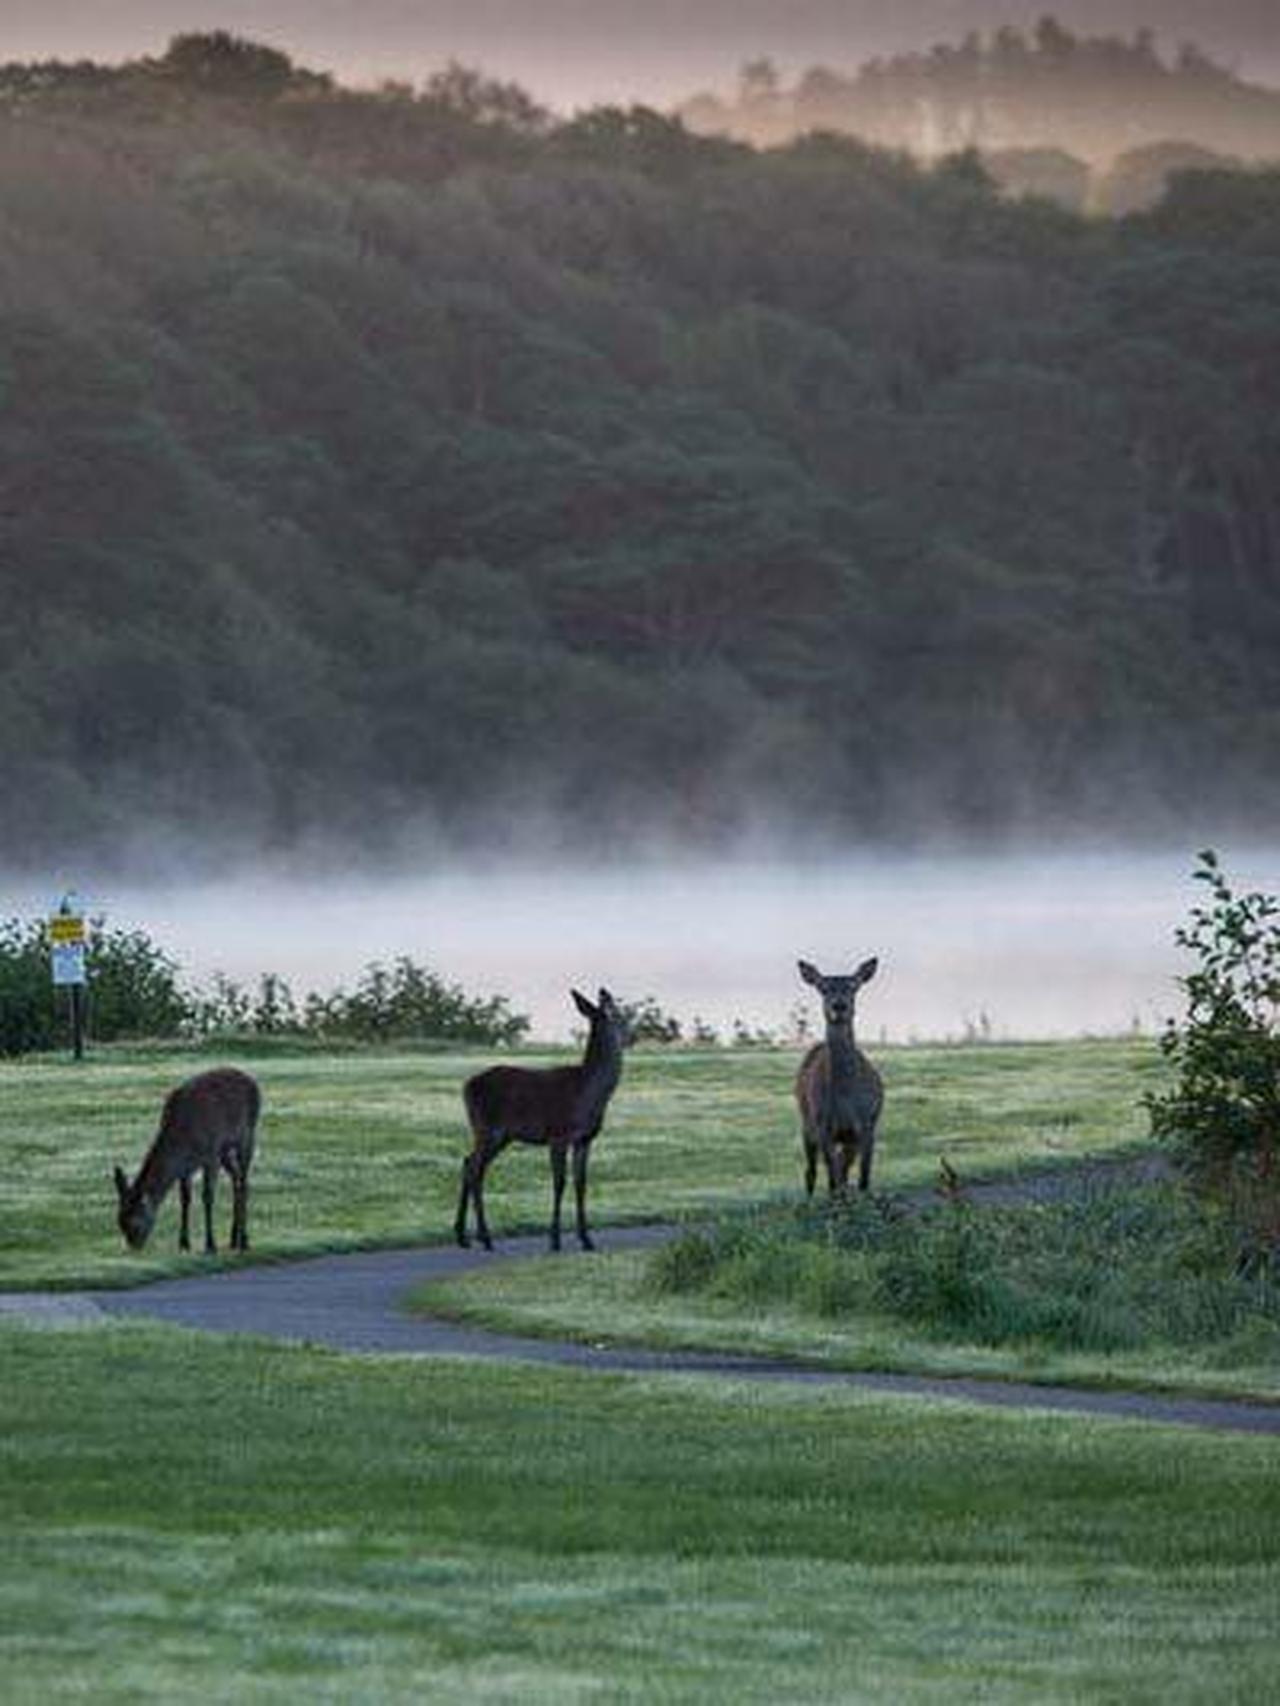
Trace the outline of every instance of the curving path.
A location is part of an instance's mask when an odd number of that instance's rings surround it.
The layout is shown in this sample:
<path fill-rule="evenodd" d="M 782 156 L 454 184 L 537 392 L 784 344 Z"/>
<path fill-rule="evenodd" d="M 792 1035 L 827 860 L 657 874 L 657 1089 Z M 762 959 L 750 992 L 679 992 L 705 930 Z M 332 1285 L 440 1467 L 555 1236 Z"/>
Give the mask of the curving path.
<path fill-rule="evenodd" d="M 242 1332 L 351 1352 L 486 1357 L 617 1372 L 687 1372 L 856 1389 L 1013 1408 L 1028 1408 L 1265 1434 L 1280 1434 L 1280 1404 L 1170 1397 L 993 1380 L 851 1373 L 754 1357 L 583 1344 L 507 1335 L 404 1312 L 404 1294 L 428 1280 L 452 1276 L 491 1262 L 538 1255 L 546 1248 L 543 1235 L 507 1239 L 496 1254 L 438 1246 L 327 1256 L 276 1265 L 264 1265 L 158 1282 L 132 1291 L 65 1295 L 15 1294 L 0 1299 L 0 1311 L 52 1319 L 142 1317 L 209 1331 Z M 651 1245 L 671 1235 L 669 1226 L 604 1229 L 604 1242 L 610 1250 Z"/>

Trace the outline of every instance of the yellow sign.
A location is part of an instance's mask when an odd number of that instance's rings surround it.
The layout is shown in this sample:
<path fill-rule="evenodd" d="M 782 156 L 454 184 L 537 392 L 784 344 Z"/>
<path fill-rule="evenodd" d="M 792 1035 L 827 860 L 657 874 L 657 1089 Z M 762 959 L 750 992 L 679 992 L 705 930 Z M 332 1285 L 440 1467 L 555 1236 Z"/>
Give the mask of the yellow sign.
<path fill-rule="evenodd" d="M 56 914 L 49 919 L 48 928 L 48 935 L 51 945 L 58 946 L 83 945 L 86 939 L 85 921 L 83 917 L 63 914 Z"/>

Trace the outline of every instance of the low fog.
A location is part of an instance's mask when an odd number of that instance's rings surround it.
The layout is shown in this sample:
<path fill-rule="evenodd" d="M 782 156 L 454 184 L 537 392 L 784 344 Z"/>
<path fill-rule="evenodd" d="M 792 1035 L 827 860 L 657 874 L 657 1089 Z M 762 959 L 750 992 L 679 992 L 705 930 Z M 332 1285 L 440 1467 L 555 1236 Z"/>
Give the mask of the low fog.
<path fill-rule="evenodd" d="M 1172 934 L 1201 895 L 1189 878 L 1194 853 L 1098 851 L 997 856 L 860 856 L 816 862 L 714 861 L 543 867 L 442 865 L 396 876 L 304 878 L 248 868 L 217 882 L 79 889 L 86 906 L 117 928 L 140 928 L 177 958 L 188 981 L 206 983 L 216 971 L 250 985 L 266 970 L 284 975 L 296 995 L 352 983 L 368 962 L 407 955 L 475 994 L 502 993 L 532 1018 L 535 1038 L 564 1040 L 576 1026 L 568 989 L 605 984 L 626 1001 L 652 996 L 687 1028 L 696 1015 L 727 1038 L 738 1023 L 782 1037 L 793 1035 L 797 1011 L 819 1018 L 794 969 L 802 955 L 826 970 L 842 970 L 871 953 L 881 956 L 880 974 L 861 999 L 859 1030 L 866 1042 L 972 1038 L 1036 1038 L 1158 1030 L 1181 1006 L 1175 978 L 1187 969 Z M 1273 849 L 1223 850 L 1227 872 L 1238 887 L 1280 887 L 1280 859 Z M 28 884 L 1 909 L 40 912 L 56 897 Z"/>
<path fill-rule="evenodd" d="M 172 33 L 221 27 L 276 44 L 311 65 L 356 80 L 420 79 L 450 58 L 481 66 L 492 75 L 521 81 L 539 99 L 563 110 L 612 100 L 671 105 L 704 86 L 726 86 L 746 59 L 767 54 L 786 72 L 820 61 L 847 70 L 870 56 L 908 50 L 1002 24 L 1030 26 L 1048 11 L 1073 30 L 1128 33 L 1149 25 L 1173 43 L 1188 36 L 1247 76 L 1264 79 L 1280 74 L 1273 0 L 1057 0 L 918 0 L 908 8 L 892 0 L 665 0 L 216 0 L 58 0 L 5 0 L 0 28 L 0 60 L 48 57 L 114 59 L 160 52 Z"/>

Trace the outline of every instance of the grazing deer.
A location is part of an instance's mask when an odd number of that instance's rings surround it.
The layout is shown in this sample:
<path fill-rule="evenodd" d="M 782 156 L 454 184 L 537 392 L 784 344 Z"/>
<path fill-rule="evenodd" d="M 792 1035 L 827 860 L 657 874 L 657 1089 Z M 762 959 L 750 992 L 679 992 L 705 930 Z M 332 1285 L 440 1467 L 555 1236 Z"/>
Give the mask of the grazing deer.
<path fill-rule="evenodd" d="M 129 1245 L 138 1250 L 146 1243 L 163 1199 L 175 1181 L 179 1186 L 181 1209 L 179 1249 L 190 1249 L 191 1175 L 201 1170 L 206 1254 L 216 1253 L 213 1225 L 213 1207 L 218 1170 L 225 1167 L 233 1184 L 233 1213 L 230 1237 L 232 1250 L 247 1250 L 248 1177 L 261 1101 L 259 1088 L 254 1078 L 234 1068 L 218 1068 L 196 1075 L 173 1090 L 164 1102 L 159 1129 L 132 1184 L 118 1165 L 113 1172 L 119 1200 L 118 1225 Z"/>
<path fill-rule="evenodd" d="M 591 1025 L 584 1056 L 580 1064 L 543 1069 L 498 1065 L 469 1078 L 462 1091 L 474 1143 L 463 1164 L 455 1231 L 457 1242 L 465 1248 L 469 1242 L 466 1228 L 468 1201 L 474 1202 L 477 1235 L 486 1250 L 493 1247 L 484 1212 L 483 1185 L 488 1165 L 512 1141 L 549 1147 L 553 1187 L 550 1247 L 555 1252 L 561 1248 L 561 1209 L 568 1151 L 572 1151 L 578 1238 L 584 1250 L 594 1249 L 586 1224 L 585 1204 L 589 1147 L 602 1126 L 606 1108 L 621 1076 L 627 1022 L 610 993 L 601 988 L 596 1006 L 575 990 L 571 992 L 576 1007 Z"/>
<path fill-rule="evenodd" d="M 884 1103 L 881 1077 L 854 1041 L 853 1020 L 857 991 L 877 972 L 878 960 L 871 957 L 850 976 L 825 976 L 807 961 L 799 961 L 800 976 L 822 996 L 827 1039 L 809 1049 L 798 1071 L 795 1088 L 802 1123 L 806 1190 L 812 1196 L 819 1152 L 825 1161 L 830 1190 L 834 1193 L 845 1188 L 855 1154 L 858 1159 L 858 1189 L 865 1192 L 869 1186 L 877 1123 Z"/>

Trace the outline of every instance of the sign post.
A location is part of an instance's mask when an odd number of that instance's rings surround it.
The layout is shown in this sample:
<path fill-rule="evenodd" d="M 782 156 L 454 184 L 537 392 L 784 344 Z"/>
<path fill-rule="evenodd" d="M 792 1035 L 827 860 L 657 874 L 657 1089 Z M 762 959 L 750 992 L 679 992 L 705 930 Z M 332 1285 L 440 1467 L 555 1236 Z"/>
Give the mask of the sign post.
<path fill-rule="evenodd" d="M 86 930 L 84 918 L 73 894 L 64 895 L 56 911 L 48 921 L 48 938 L 50 946 L 52 980 L 55 987 L 67 987 L 69 994 L 74 1058 L 78 1061 L 84 1058 L 86 960 Z"/>

